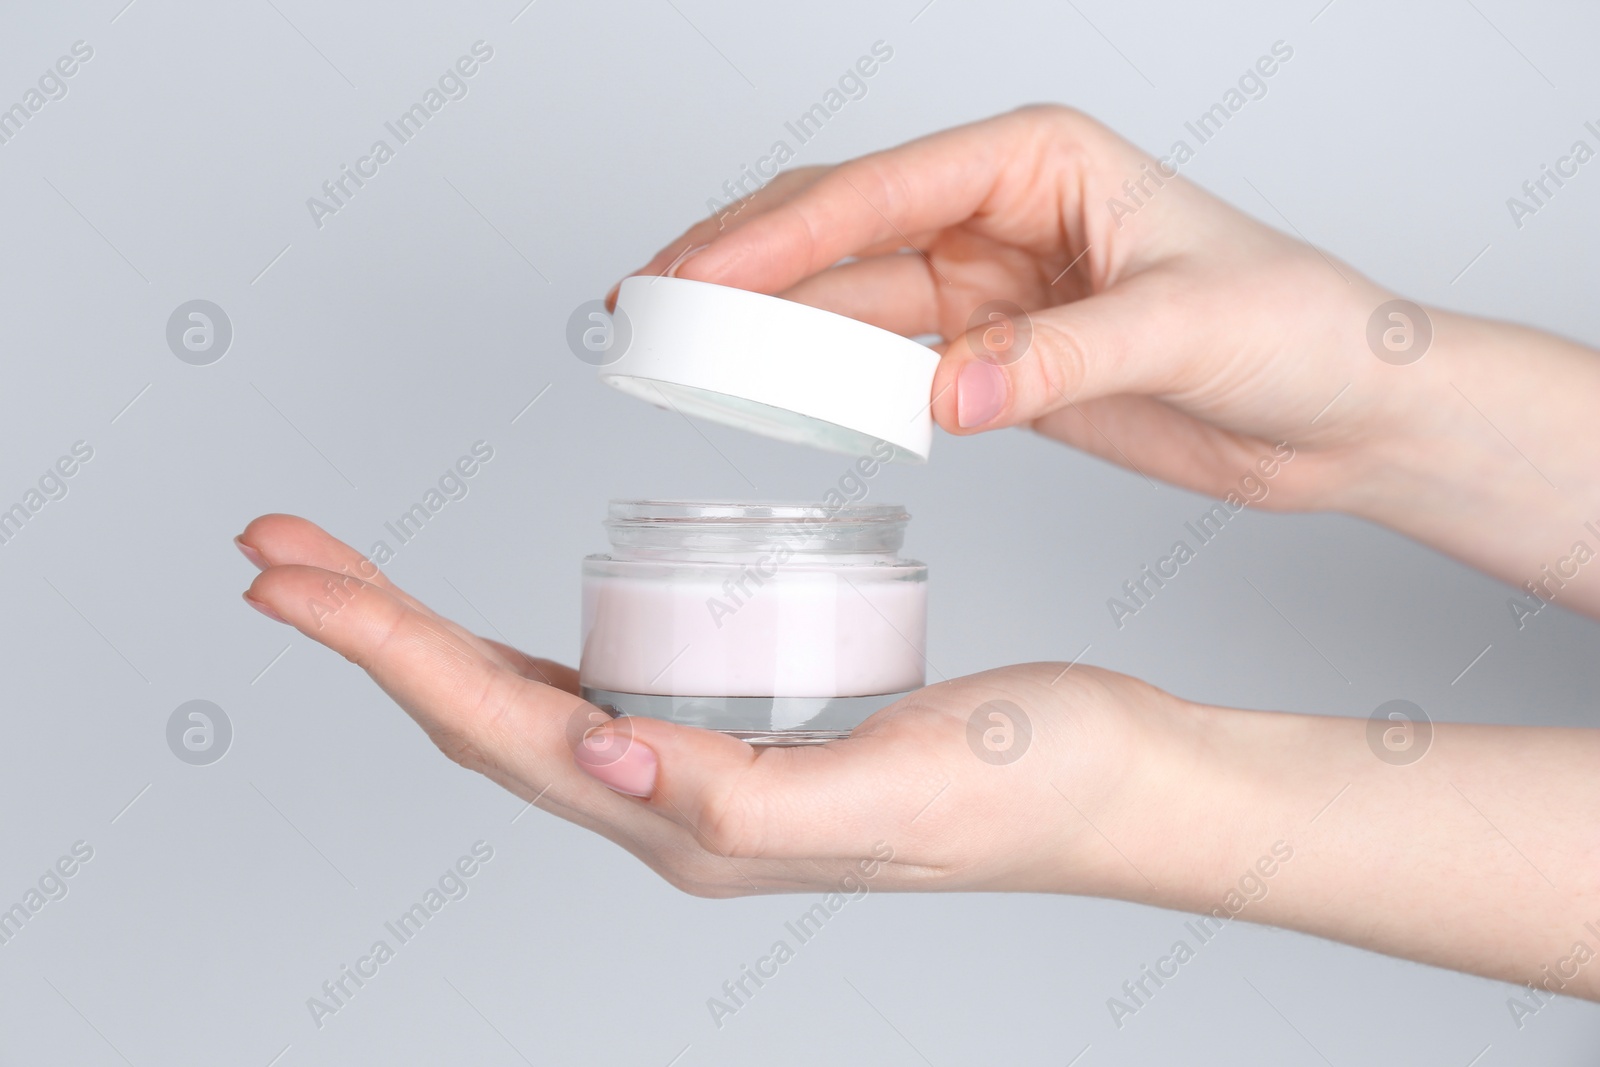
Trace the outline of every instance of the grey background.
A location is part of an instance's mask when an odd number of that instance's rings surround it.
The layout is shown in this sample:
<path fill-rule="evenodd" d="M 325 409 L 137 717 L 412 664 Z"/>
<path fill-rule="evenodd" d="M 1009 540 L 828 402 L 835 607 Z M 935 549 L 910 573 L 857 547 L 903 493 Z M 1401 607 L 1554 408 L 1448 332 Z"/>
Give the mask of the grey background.
<path fill-rule="evenodd" d="M 252 571 L 228 541 L 259 512 L 299 512 L 364 549 L 479 438 L 496 457 L 388 568 L 397 580 L 450 615 L 544 655 L 575 659 L 579 558 L 603 544 L 598 521 L 609 496 L 753 496 L 814 498 L 843 470 L 843 460 L 684 421 L 601 388 L 561 340 L 568 312 L 644 261 L 880 38 L 895 55 L 795 162 L 830 162 L 1031 101 L 1068 101 L 1159 151 L 1279 38 L 1296 56 L 1186 171 L 1247 211 L 1304 235 L 1411 298 L 1535 323 L 1595 343 L 1600 161 L 1518 232 L 1504 202 L 1597 119 L 1593 8 L 1493 1 L 1180 4 L 904 2 L 743 5 L 697 0 L 316 4 L 303 0 L 102 0 L 7 6 L 0 41 L 0 96 L 8 105 L 79 38 L 96 55 L 0 154 L 0 300 L 6 356 L 0 399 L 0 498 L 7 507 L 80 438 L 96 455 L 0 555 L 6 738 L 0 749 L 0 902 L 9 905 L 80 838 L 95 856 L 0 954 L 0 1058 L 13 1063 L 133 1064 L 542 1063 L 1145 1063 L 1578 1064 L 1600 1047 L 1598 1009 L 1562 1000 L 1516 1028 L 1504 1003 L 1511 987 L 1235 923 L 1119 1033 L 1105 1000 L 1182 934 L 1180 915 L 1115 902 L 1025 896 L 871 896 L 848 907 L 719 1032 L 704 1004 L 812 901 L 798 896 L 711 902 L 679 895 L 629 856 L 449 764 L 359 671 L 240 603 Z M 1517 632 L 1501 585 L 1385 532 L 1341 517 L 1246 514 L 1120 633 L 1104 602 L 1203 509 L 1203 500 L 1014 432 L 937 443 L 930 466 L 885 472 L 872 490 L 915 514 L 908 548 L 934 568 L 930 660 L 944 676 L 1027 660 L 1085 658 L 1208 702 L 1363 716 L 1392 698 L 1413 699 L 1437 719 L 1587 725 L 1600 673 L 1595 624 L 1549 610 Z M 319 1032 L 304 1002 L 479 838 L 496 849 L 464 900 L 451 904 Z M 470 85 L 319 231 L 304 203 L 479 38 L 496 51 Z M 210 367 L 180 363 L 164 342 L 172 309 L 197 297 L 221 304 L 235 327 L 231 351 Z M 167 717 L 190 699 L 215 700 L 233 721 L 233 749 L 210 767 L 182 764 L 165 745 Z M 1282 625 L 1247 577 L 1315 644 Z"/>

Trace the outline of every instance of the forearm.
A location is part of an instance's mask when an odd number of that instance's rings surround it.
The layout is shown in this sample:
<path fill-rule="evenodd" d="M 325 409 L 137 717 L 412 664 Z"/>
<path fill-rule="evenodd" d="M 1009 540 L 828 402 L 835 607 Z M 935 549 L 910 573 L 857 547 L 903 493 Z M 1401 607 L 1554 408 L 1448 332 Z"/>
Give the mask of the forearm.
<path fill-rule="evenodd" d="M 1375 754 L 1367 720 L 1240 711 L 1188 705 L 1163 739 L 1150 737 L 1140 770 L 1144 830 L 1119 844 L 1138 871 L 1128 876 L 1117 895 L 1189 911 L 1293 928 L 1388 954 L 1600 1000 L 1600 958 L 1600 870 L 1593 813 L 1600 810 L 1600 734 L 1586 730 L 1435 724 L 1430 743 L 1413 732 L 1411 754 L 1428 744 L 1420 760 L 1390 763 Z"/>
<path fill-rule="evenodd" d="M 1600 353 L 1533 330 L 1433 311 L 1434 341 L 1424 358 L 1411 366 L 1375 366 L 1366 387 L 1397 391 L 1406 398 L 1396 409 L 1406 424 L 1366 463 L 1349 492 L 1348 510 L 1384 524 L 1450 554 L 1539 597 L 1526 599 L 1530 610 L 1549 600 L 1592 615 L 1600 615 Z"/>

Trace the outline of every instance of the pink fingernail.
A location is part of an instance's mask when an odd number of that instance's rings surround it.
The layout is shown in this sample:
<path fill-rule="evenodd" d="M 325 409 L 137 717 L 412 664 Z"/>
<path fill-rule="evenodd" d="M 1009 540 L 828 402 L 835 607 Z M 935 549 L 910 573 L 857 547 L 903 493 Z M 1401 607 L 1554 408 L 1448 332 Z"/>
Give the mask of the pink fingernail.
<path fill-rule="evenodd" d="M 235 537 L 233 541 L 245 558 L 260 570 L 268 569 L 269 564 L 263 555 L 256 549 L 242 541 L 239 537 Z"/>
<path fill-rule="evenodd" d="M 971 361 L 959 372 L 957 386 L 958 427 L 969 428 L 984 425 L 997 417 L 1005 405 L 1006 383 L 1004 374 L 999 367 L 982 360 Z"/>
<path fill-rule="evenodd" d="M 251 606 L 275 622 L 286 624 L 288 622 L 264 602 L 253 598 L 248 592 L 243 594 L 243 599 Z"/>
<path fill-rule="evenodd" d="M 581 769 L 614 791 L 641 798 L 651 796 L 658 772 L 658 757 L 651 748 L 630 737 L 618 737 L 608 731 L 597 731 L 593 743 L 587 737 L 574 747 L 575 759 Z"/>

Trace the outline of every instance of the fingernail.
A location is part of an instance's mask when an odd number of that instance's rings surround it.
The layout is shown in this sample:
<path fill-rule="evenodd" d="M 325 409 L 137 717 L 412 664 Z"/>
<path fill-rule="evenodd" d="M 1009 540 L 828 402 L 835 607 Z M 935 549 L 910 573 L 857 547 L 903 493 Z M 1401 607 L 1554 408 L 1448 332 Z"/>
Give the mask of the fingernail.
<path fill-rule="evenodd" d="M 273 621 L 287 625 L 287 621 L 264 602 L 254 598 L 247 592 L 243 594 L 243 599 L 251 606 Z"/>
<path fill-rule="evenodd" d="M 658 771 L 658 758 L 652 749 L 631 737 L 605 737 L 592 744 L 587 739 L 574 747 L 575 759 L 581 769 L 614 791 L 641 798 L 651 796 Z"/>
<path fill-rule="evenodd" d="M 1000 413 L 1005 403 L 1006 385 L 1004 373 L 996 366 L 980 359 L 971 361 L 959 372 L 957 384 L 957 419 L 959 428 L 971 428 L 987 424 Z"/>
<path fill-rule="evenodd" d="M 709 247 L 709 244 L 700 244 L 686 249 L 678 255 L 665 273 L 669 277 L 677 277 L 679 269 L 689 259 Z"/>
<path fill-rule="evenodd" d="M 256 549 L 242 541 L 239 537 L 235 537 L 233 541 L 245 558 L 260 570 L 266 570 L 269 564 L 263 555 Z"/>

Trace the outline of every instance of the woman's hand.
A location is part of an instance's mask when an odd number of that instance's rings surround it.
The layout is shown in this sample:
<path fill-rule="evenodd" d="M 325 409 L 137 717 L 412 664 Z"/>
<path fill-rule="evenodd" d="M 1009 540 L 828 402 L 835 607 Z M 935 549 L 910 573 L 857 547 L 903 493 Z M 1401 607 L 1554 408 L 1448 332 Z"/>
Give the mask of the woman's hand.
<path fill-rule="evenodd" d="M 1600 864 L 1594 857 L 1591 813 L 1600 803 L 1600 732 L 1437 724 L 1418 749 L 1395 755 L 1375 742 L 1366 720 L 1229 710 L 1187 703 L 1135 680 L 1087 667 L 1041 664 L 1004 668 L 922 689 L 872 717 L 847 739 L 816 747 L 757 749 L 723 735 L 646 718 L 614 720 L 577 697 L 574 671 L 472 635 L 406 596 L 357 553 L 302 519 L 275 514 L 254 520 L 237 541 L 262 571 L 245 595 L 254 606 L 354 661 L 411 714 L 446 754 L 544 809 L 616 840 L 681 889 L 708 896 L 807 890 L 858 896 L 872 889 L 1044 891 L 1113 897 L 1197 912 L 1215 929 L 1235 916 L 1281 925 L 1414 959 L 1600 999 L 1600 972 L 1573 965 L 1573 944 L 1591 937 L 1600 918 Z"/>
<path fill-rule="evenodd" d="M 1268 507 L 1337 507 L 1405 423 L 1389 366 L 1376 359 L 1364 343 L 1367 318 L 1386 296 L 1348 267 L 1257 222 L 1199 189 L 1084 115 L 1061 107 L 1031 107 L 842 164 L 785 173 L 737 209 L 695 225 L 642 269 L 787 296 L 906 334 L 944 337 L 932 411 L 940 426 L 957 435 L 1025 424 L 1086 450 L 1191 489 L 1222 497 L 1284 440 L 1300 453 L 1275 481 Z M 1023 308 L 1028 323 L 973 317 L 992 300 Z M 1007 327 L 1032 341 L 1004 349 Z"/>
<path fill-rule="evenodd" d="M 710 732 L 644 718 L 615 720 L 578 697 L 575 671 L 473 635 L 407 596 L 360 554 L 299 517 L 269 514 L 252 522 L 237 541 L 262 572 L 245 595 L 252 604 L 364 668 L 452 760 L 486 775 L 515 794 L 620 843 L 681 889 L 710 896 L 834 887 L 851 875 L 877 888 L 1036 890 L 1146 898 L 1151 886 L 1100 834 L 1129 843 L 1147 839 L 1138 815 L 1170 789 L 1139 754 L 1158 750 L 1135 741 L 1178 712 L 1181 702 L 1132 679 L 1089 668 L 1042 664 L 1005 668 L 923 689 L 875 716 L 846 740 L 816 747 L 759 748 Z"/>
<path fill-rule="evenodd" d="M 1340 510 L 1379 521 L 1520 586 L 1532 580 L 1536 596 L 1600 615 L 1600 566 L 1578 571 L 1576 543 L 1600 556 L 1600 438 L 1600 358 L 1591 350 L 1530 330 L 1414 308 L 1414 361 L 1399 366 L 1378 357 L 1368 332 L 1391 295 L 1319 250 L 1256 222 L 1078 112 L 1049 106 L 1027 108 L 838 165 L 786 172 L 745 202 L 693 227 L 642 269 L 786 296 L 907 334 L 945 337 L 931 408 L 940 426 L 957 435 L 1025 424 L 1094 454 L 1201 493 L 1283 510 Z M 1027 315 L 987 319 L 992 300 L 1013 303 Z"/>

